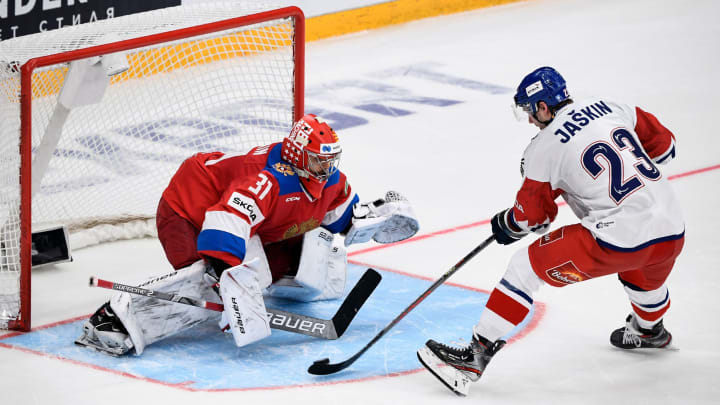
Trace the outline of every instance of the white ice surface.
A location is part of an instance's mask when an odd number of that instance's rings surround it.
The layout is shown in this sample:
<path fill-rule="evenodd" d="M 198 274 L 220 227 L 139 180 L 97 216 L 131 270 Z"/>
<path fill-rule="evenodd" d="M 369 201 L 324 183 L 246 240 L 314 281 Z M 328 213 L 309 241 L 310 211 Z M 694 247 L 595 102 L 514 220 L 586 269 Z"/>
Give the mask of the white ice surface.
<path fill-rule="evenodd" d="M 411 73 L 387 78 L 374 72 L 428 63 L 441 73 L 511 88 L 532 68 L 550 64 L 564 74 L 574 95 L 608 95 L 651 111 L 678 136 L 678 158 L 663 169 L 666 175 L 680 174 L 717 165 L 720 142 L 713 117 L 720 109 L 720 83 L 716 76 L 720 69 L 720 1 L 700 0 L 689 2 L 641 0 L 540 0 L 531 2 L 441 17 L 309 44 L 307 55 L 308 103 L 363 116 L 370 122 L 339 133 L 345 145 L 342 166 L 354 186 L 367 200 L 382 195 L 388 187 L 406 193 L 420 218 L 423 235 L 488 219 L 494 213 L 512 203 L 519 180 L 519 157 L 534 131 L 529 125 L 516 123 L 509 109 L 510 93 L 497 95 L 424 81 Z M 202 404 L 437 404 L 458 401 L 487 404 L 653 404 L 720 403 L 720 305 L 716 298 L 720 285 L 720 250 L 717 239 L 720 170 L 713 170 L 672 180 L 686 212 L 687 243 L 668 282 L 673 304 L 665 319 L 679 351 L 626 352 L 613 349 L 608 342 L 609 331 L 620 326 L 629 310 L 628 300 L 614 276 L 561 289 L 545 288 L 535 298 L 546 305 L 546 312 L 537 329 L 499 354 L 481 381 L 472 387 L 469 398 L 459 400 L 425 371 L 397 377 L 383 377 L 368 381 L 286 389 L 231 392 L 190 392 L 0 346 L 0 403 L 5 404 Z M 91 313 L 107 295 L 107 291 L 84 288 L 90 274 L 112 279 L 136 278 L 169 270 L 156 239 L 111 244 L 77 251 L 74 262 L 37 270 L 33 276 L 33 324 L 38 326 Z M 436 279 L 490 233 L 488 225 L 480 225 L 387 249 L 351 256 L 353 260 Z M 352 109 L 353 99 L 347 92 L 331 96 L 316 89 L 339 80 L 371 80 L 376 79 L 412 90 L 419 95 L 463 100 L 462 104 L 441 108 L 428 105 L 391 104 L 416 112 L 405 117 L 387 117 Z M 492 245 L 453 277 L 454 282 L 490 291 L 515 248 Z M 557 225 L 575 221 L 566 205 L 560 209 Z"/>

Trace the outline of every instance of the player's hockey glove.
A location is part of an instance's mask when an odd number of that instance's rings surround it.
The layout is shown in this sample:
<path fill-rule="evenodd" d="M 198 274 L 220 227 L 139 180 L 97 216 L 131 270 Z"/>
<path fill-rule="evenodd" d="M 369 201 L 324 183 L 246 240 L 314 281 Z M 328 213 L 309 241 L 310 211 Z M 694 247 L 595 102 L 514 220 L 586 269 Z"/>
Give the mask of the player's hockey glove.
<path fill-rule="evenodd" d="M 513 243 L 519 240 L 529 233 L 527 232 L 515 227 L 516 226 L 512 223 L 511 212 L 512 208 L 509 208 L 494 215 L 491 221 L 492 230 L 496 240 L 499 244 L 506 245 Z"/>

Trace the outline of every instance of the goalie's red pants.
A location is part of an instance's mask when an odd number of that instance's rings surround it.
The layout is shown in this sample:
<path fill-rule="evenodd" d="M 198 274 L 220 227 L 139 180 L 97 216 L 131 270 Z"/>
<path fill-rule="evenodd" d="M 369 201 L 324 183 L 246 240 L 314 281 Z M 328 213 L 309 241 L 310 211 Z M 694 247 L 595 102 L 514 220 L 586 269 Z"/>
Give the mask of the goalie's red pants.
<path fill-rule="evenodd" d="M 158 232 L 158 237 L 170 264 L 177 270 L 189 266 L 202 258 L 197 249 L 197 238 L 200 231 L 192 223 L 175 212 L 167 202 L 161 197 L 156 214 L 156 224 Z M 294 275 L 297 271 L 299 264 L 303 235 L 299 235 L 293 238 L 263 246 L 266 255 L 270 266 L 273 283 L 285 275 Z"/>
<path fill-rule="evenodd" d="M 539 238 L 528 247 L 529 259 L 535 273 L 544 281 L 553 286 L 560 287 L 593 278 L 618 273 L 621 280 L 643 290 L 655 290 L 662 286 L 670 273 L 677 257 L 683 248 L 684 236 L 680 234 L 677 238 L 660 242 L 635 251 L 617 251 L 600 246 L 590 232 L 579 223 L 562 227 Z"/>

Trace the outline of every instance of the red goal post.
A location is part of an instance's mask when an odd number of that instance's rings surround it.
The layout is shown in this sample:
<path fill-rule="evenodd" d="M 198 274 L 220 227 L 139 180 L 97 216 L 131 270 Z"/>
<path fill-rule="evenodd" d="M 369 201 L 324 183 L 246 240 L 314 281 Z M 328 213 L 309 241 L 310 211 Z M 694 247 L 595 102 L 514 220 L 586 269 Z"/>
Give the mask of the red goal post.
<path fill-rule="evenodd" d="M 51 226 L 64 225 L 70 232 L 70 246 L 75 248 L 104 241 L 154 235 L 154 207 L 178 164 L 194 153 L 212 150 L 241 153 L 253 146 L 281 140 L 304 111 L 304 15 L 298 7 L 264 9 L 237 3 L 212 3 L 163 9 L 75 26 L 0 42 L 0 118 L 4 122 L 0 135 L 0 329 L 30 330 L 30 303 L 33 232 Z"/>

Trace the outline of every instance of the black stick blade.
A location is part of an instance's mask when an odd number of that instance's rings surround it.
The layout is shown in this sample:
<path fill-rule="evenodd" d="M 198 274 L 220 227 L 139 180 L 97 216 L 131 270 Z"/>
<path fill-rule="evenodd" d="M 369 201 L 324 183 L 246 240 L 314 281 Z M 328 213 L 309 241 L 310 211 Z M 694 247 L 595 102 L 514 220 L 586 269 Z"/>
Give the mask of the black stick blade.
<path fill-rule="evenodd" d="M 382 277 L 375 269 L 368 269 L 363 275 L 349 294 L 335 315 L 332 320 L 334 324 L 338 337 L 343 334 L 357 313 L 380 282 Z M 365 349 L 342 363 L 330 364 L 329 358 L 325 358 L 314 362 L 308 369 L 308 373 L 315 375 L 329 375 L 344 369 L 353 363 L 364 351 Z"/>
<path fill-rule="evenodd" d="M 334 364 L 330 364 L 329 358 L 319 360 L 315 361 L 308 369 L 308 373 L 315 375 L 327 375 L 335 373 L 349 366 L 352 362 L 345 361 L 345 362 Z"/>
<path fill-rule="evenodd" d="M 338 337 L 342 336 L 360 309 L 381 281 L 382 277 L 378 272 L 373 269 L 368 269 L 363 275 L 348 295 L 345 300 L 332 319 L 337 333 Z"/>

